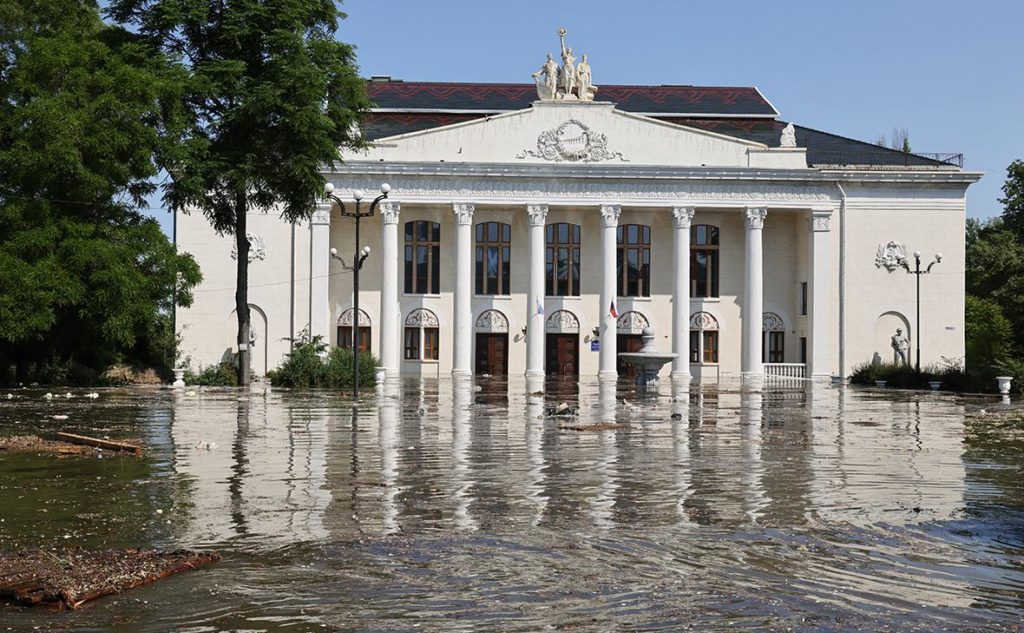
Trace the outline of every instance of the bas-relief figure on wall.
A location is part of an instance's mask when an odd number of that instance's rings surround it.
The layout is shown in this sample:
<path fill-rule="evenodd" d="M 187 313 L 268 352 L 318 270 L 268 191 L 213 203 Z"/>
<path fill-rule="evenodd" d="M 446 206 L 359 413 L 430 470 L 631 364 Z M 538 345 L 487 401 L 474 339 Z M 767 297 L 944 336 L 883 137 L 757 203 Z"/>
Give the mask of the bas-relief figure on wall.
<path fill-rule="evenodd" d="M 561 67 L 554 61 L 553 56 L 549 53 L 545 62 L 539 70 L 532 75 L 536 83 L 539 100 L 570 100 L 593 101 L 597 88 L 593 86 L 591 68 L 586 55 L 583 55 L 578 65 L 572 49 L 565 45 L 566 28 L 560 28 L 558 32 L 560 43 L 562 63 Z"/>

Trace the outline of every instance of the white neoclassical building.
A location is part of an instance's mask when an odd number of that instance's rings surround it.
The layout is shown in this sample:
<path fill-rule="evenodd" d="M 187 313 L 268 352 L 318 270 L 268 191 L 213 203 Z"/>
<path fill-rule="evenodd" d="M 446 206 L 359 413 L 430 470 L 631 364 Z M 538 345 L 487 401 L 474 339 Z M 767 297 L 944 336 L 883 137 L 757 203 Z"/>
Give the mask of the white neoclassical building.
<path fill-rule="evenodd" d="M 757 89 L 680 86 L 600 86 L 583 96 L 563 91 L 559 67 L 553 84 L 542 71 L 534 84 L 413 83 L 374 77 L 368 85 L 376 106 L 362 127 L 369 149 L 344 155 L 344 165 L 324 174 L 342 199 L 361 189 L 369 199 L 386 182 L 392 189 L 376 216 L 362 221 L 361 244 L 372 248 L 361 275 L 360 314 L 353 314 L 352 275 L 329 255 L 333 246 L 349 264 L 355 251 L 353 223 L 327 202 L 312 210 L 311 221 L 291 225 L 270 212 L 250 216 L 253 369 L 260 374 L 279 364 L 304 329 L 334 345 L 351 345 L 353 320 L 358 320 L 364 345 L 377 355 L 387 375 L 439 376 L 476 374 L 617 376 L 617 352 L 636 350 L 643 327 L 655 328 L 658 347 L 680 355 L 665 372 L 709 381 L 728 374 L 781 374 L 811 378 L 848 375 L 857 363 L 893 359 L 892 337 L 899 327 L 912 352 L 920 341 L 922 366 L 964 355 L 964 232 L 966 188 L 981 176 L 961 170 L 956 158 L 907 154 L 785 122 Z M 178 216 L 178 247 L 195 255 L 205 275 L 192 307 L 176 313 L 184 350 L 195 366 L 218 362 L 235 352 L 233 238 L 215 235 L 201 214 Z M 943 257 L 921 284 L 921 331 L 917 332 L 914 280 L 898 263 L 917 250 L 926 264 L 939 252 Z"/>

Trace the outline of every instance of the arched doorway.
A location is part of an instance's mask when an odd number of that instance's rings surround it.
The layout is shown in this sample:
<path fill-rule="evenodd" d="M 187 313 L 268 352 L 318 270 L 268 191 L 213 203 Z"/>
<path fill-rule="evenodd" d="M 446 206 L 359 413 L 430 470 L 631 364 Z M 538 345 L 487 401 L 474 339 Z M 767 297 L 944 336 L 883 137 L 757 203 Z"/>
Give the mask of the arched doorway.
<path fill-rule="evenodd" d="M 619 316 L 616 323 L 617 353 L 640 351 L 643 345 L 641 337 L 643 329 L 649 327 L 649 321 L 642 313 L 635 311 L 628 311 Z M 617 368 L 619 377 L 635 379 L 636 366 L 617 359 Z"/>
<path fill-rule="evenodd" d="M 507 317 L 498 310 L 489 309 L 480 313 L 475 322 L 476 349 L 475 368 L 476 375 L 504 376 L 508 374 L 508 335 L 509 325 Z"/>
<path fill-rule="evenodd" d="M 566 310 L 558 310 L 550 315 L 545 323 L 546 339 L 546 373 L 550 376 L 576 376 L 579 372 L 579 321 L 574 314 Z"/>

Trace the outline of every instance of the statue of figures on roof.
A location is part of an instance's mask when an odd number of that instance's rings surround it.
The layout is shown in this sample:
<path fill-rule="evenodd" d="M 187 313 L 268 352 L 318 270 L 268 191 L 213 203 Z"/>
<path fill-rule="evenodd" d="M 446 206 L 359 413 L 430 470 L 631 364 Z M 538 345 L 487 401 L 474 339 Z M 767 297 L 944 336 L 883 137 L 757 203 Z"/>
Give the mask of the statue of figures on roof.
<path fill-rule="evenodd" d="M 557 91 L 557 85 L 559 69 L 550 52 L 548 53 L 546 61 L 539 70 L 532 75 L 536 83 L 538 92 L 538 97 L 542 100 L 549 100 L 554 99 Z M 539 79 L 543 76 L 543 80 Z"/>
<path fill-rule="evenodd" d="M 780 147 L 797 147 L 796 141 L 795 130 L 793 123 L 788 123 L 782 131 L 780 138 Z"/>
<path fill-rule="evenodd" d="M 590 66 L 585 54 L 577 66 L 572 49 L 565 45 L 566 29 L 560 28 L 557 32 L 559 36 L 562 61 L 561 67 L 554 61 L 553 56 L 549 53 L 546 61 L 538 71 L 533 74 L 540 100 L 570 100 L 593 101 L 597 88 L 593 86 Z"/>

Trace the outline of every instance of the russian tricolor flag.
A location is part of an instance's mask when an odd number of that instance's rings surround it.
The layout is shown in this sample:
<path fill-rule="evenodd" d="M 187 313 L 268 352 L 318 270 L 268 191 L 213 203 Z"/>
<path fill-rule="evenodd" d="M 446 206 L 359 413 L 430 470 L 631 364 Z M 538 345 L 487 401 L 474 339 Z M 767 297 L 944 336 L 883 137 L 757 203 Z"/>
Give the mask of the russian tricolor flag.
<path fill-rule="evenodd" d="M 619 315 L 616 309 L 614 301 L 612 301 L 610 305 L 610 315 L 614 318 L 618 318 Z"/>

